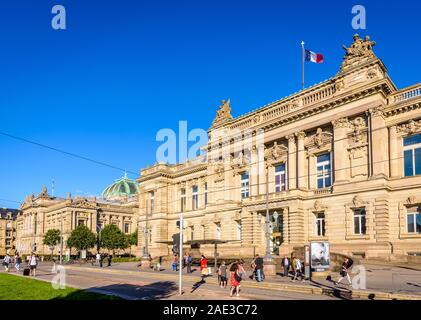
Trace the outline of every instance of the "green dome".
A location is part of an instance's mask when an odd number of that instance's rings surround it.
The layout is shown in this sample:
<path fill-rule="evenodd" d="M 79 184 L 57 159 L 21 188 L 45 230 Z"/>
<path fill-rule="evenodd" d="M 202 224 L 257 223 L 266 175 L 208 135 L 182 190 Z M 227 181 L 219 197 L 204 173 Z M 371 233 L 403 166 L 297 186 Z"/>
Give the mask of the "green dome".
<path fill-rule="evenodd" d="M 139 187 L 138 183 L 134 180 L 129 179 L 125 173 L 124 177 L 121 178 L 117 180 L 103 191 L 102 196 L 105 199 L 110 199 L 122 197 L 129 197 L 134 196 L 139 193 Z"/>

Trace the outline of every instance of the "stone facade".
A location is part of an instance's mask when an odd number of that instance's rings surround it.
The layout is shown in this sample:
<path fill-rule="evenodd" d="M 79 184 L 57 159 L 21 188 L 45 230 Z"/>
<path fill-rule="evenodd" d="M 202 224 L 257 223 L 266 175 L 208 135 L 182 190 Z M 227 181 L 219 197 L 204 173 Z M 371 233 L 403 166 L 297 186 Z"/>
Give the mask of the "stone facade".
<path fill-rule="evenodd" d="M 95 233 L 106 225 L 111 223 L 116 224 L 124 233 L 131 233 L 135 231 L 137 227 L 137 223 L 138 201 L 136 197 L 122 201 L 109 201 L 102 199 L 92 198 L 76 197 L 72 198 L 70 194 L 65 198 L 52 197 L 47 193 L 47 189 L 44 187 L 41 193 L 36 197 L 29 195 L 21 206 L 19 214 L 16 221 L 16 241 L 15 246 L 17 251 L 22 254 L 29 254 L 35 249 L 36 254 L 47 255 L 51 253 L 48 246 L 43 245 L 43 239 L 46 232 L 51 229 L 57 229 L 62 231 L 64 241 L 63 250 L 63 254 L 70 253 L 65 244 L 70 234 L 78 225 L 83 224 Z M 58 245 L 54 251 L 55 254 L 59 253 L 60 248 Z M 94 248 L 92 251 L 96 252 Z"/>
<path fill-rule="evenodd" d="M 328 80 L 237 118 L 232 118 L 230 101 L 224 100 L 210 129 L 206 156 L 177 165 L 159 164 L 141 170 L 139 200 L 140 230 L 148 230 L 148 247 L 153 256 L 171 254 L 172 245 L 167 245 L 178 232 L 177 222 L 182 210 L 185 221 L 184 236 L 187 240 L 221 239 L 229 242 L 218 246 L 222 256 L 250 257 L 255 253 L 265 254 L 265 218 L 267 205 L 271 216 L 270 230 L 272 251 L 277 254 L 286 254 L 312 241 L 329 241 L 332 252 L 371 258 L 387 258 L 394 255 L 421 254 L 421 233 L 413 223 L 414 219 L 421 224 L 421 216 L 417 215 L 421 202 L 421 166 L 420 150 L 413 150 L 413 174 L 409 175 L 409 156 L 410 140 L 418 141 L 421 133 L 421 84 L 398 90 L 390 78 L 382 61 L 373 54 L 374 42 L 367 37 L 364 41 L 356 35 L 352 44 L 348 47 L 341 68 L 337 75 Z M 200 251 L 213 256 L 213 246 L 203 245 Z M 145 233 L 139 232 L 139 249 L 145 246 Z"/>
<path fill-rule="evenodd" d="M 18 210 L 12 209 L 1 208 L 0 211 L 0 256 L 4 256 L 7 253 L 12 254 L 14 253 L 15 245 L 16 229 L 16 225 L 15 221 L 18 214 Z"/>

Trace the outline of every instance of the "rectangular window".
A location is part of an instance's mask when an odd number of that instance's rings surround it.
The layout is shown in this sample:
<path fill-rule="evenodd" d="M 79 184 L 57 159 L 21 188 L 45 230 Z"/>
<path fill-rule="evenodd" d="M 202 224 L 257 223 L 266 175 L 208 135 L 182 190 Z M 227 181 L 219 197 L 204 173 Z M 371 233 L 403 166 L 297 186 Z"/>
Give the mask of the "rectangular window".
<path fill-rule="evenodd" d="M 365 209 L 355 209 L 354 212 L 354 231 L 355 235 L 365 235 L 366 233 L 366 213 Z"/>
<path fill-rule="evenodd" d="M 151 191 L 150 194 L 150 206 L 151 210 L 150 211 L 152 215 L 154 212 L 154 191 Z"/>
<path fill-rule="evenodd" d="M 275 167 L 275 192 L 279 192 L 287 190 L 286 189 L 286 172 L 285 168 L 286 168 L 285 164 L 281 164 Z"/>
<path fill-rule="evenodd" d="M 316 215 L 316 236 L 324 237 L 325 235 L 325 215 L 324 213 L 320 213 Z"/>
<path fill-rule="evenodd" d="M 404 138 L 404 176 L 409 177 L 419 175 L 421 175 L 421 134 L 414 135 Z"/>
<path fill-rule="evenodd" d="M 190 240 L 194 240 L 194 226 L 191 226 L 190 229 Z"/>
<path fill-rule="evenodd" d="M 330 187 L 332 185 L 331 178 L 331 157 L 330 153 L 326 153 L 317 157 L 317 187 L 318 189 L 322 189 Z"/>
<path fill-rule="evenodd" d="M 205 207 L 208 203 L 208 186 L 206 182 L 204 185 L 204 195 Z"/>
<path fill-rule="evenodd" d="M 125 223 L 124 226 L 124 233 L 128 234 L 130 231 L 129 227 L 129 223 Z"/>
<path fill-rule="evenodd" d="M 249 197 L 249 176 L 248 172 L 244 172 L 246 173 L 241 174 L 241 197 L 244 199 Z"/>
<path fill-rule="evenodd" d="M 192 189 L 192 208 L 193 210 L 197 210 L 198 208 L 198 186 L 193 186 Z"/>
<path fill-rule="evenodd" d="M 407 220 L 407 229 L 408 233 L 414 233 L 421 234 L 421 207 L 414 207 L 416 208 L 412 208 L 408 209 Z"/>
<path fill-rule="evenodd" d="M 181 209 L 180 207 L 181 212 L 184 212 L 186 208 L 186 189 L 182 188 L 181 191 L 181 200 L 180 198 L 181 205 Z"/>
<path fill-rule="evenodd" d="M 83 220 L 78 220 L 78 226 L 85 225 L 85 221 Z"/>

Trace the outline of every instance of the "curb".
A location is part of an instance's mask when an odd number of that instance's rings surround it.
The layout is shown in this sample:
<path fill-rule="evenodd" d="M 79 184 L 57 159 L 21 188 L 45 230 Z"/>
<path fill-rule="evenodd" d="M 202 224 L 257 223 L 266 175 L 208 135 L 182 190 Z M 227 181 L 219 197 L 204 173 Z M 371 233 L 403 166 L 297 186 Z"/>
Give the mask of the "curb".
<path fill-rule="evenodd" d="M 266 289 L 275 291 L 290 292 L 316 295 L 341 296 L 351 299 L 378 300 L 421 300 L 421 295 L 395 293 L 391 293 L 379 291 L 368 291 L 360 290 L 346 291 L 339 289 L 324 288 L 305 286 L 294 285 L 279 283 L 271 283 L 265 282 L 260 284 L 252 282 L 246 281 L 241 284 L 243 288 Z M 110 274 L 129 275 L 139 275 L 139 271 L 108 269 L 104 269 L 100 272 L 105 272 Z M 81 267 L 65 266 L 66 269 L 73 270 L 78 270 L 92 272 L 96 272 L 96 269 L 85 267 Z M 178 275 L 168 274 L 164 274 L 170 278 L 178 279 Z M 216 278 L 211 278 L 209 283 L 217 284 Z M 153 274 L 152 272 L 144 271 L 142 275 L 149 275 Z M 193 276 L 183 275 L 186 277 L 193 278 Z"/>

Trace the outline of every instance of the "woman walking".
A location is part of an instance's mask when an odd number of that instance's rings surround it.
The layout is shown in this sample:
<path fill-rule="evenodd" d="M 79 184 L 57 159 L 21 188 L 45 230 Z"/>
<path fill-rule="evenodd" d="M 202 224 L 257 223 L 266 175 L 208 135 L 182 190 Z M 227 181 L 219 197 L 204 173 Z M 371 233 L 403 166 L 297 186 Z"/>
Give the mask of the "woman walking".
<path fill-rule="evenodd" d="M 230 285 L 231 289 L 230 290 L 230 296 L 232 297 L 234 293 L 235 293 L 238 298 L 239 296 L 239 288 L 241 280 L 241 278 L 239 272 L 238 264 L 237 263 L 233 263 L 230 268 Z"/>
<path fill-rule="evenodd" d="M 22 260 L 18 252 L 17 251 L 14 258 L 15 260 L 15 268 L 17 272 L 20 272 L 20 266 L 22 262 Z"/>
<path fill-rule="evenodd" d="M 200 264 L 200 271 L 202 279 L 202 282 L 204 282 L 205 277 L 208 276 L 208 271 L 207 260 L 205 256 L 203 255 L 201 255 Z"/>
<path fill-rule="evenodd" d="M 340 277 L 336 283 L 335 281 L 335 285 L 338 286 L 345 277 L 348 281 L 348 283 L 351 287 L 352 283 L 352 282 L 348 272 L 348 269 L 351 267 L 352 263 L 347 257 L 343 262 L 340 273 Z"/>

